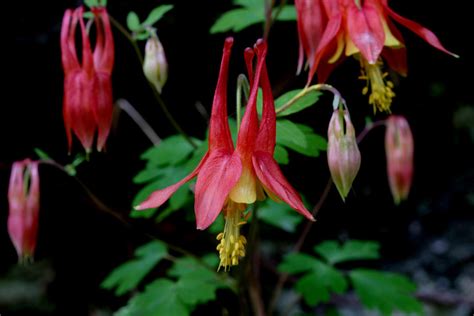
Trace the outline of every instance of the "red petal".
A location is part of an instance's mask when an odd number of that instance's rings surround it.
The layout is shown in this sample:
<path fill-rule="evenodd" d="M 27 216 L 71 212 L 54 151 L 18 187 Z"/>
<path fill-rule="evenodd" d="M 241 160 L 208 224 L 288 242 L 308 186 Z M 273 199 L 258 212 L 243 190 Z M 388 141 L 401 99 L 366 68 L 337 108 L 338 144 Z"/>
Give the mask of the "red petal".
<path fill-rule="evenodd" d="M 274 153 L 275 144 L 276 140 L 276 117 L 274 101 L 271 89 L 271 87 L 266 66 L 264 63 L 263 67 L 260 82 L 262 88 L 263 96 L 263 104 L 262 117 L 258 134 L 256 142 L 256 149 L 267 153 L 272 157 Z"/>
<path fill-rule="evenodd" d="M 256 107 L 259 83 L 263 65 L 265 60 L 267 49 L 266 43 L 260 39 L 256 45 L 255 49 L 257 56 L 257 65 L 253 80 L 251 80 L 252 85 L 247 105 L 239 130 L 236 151 L 242 156 L 244 160 L 248 160 L 245 157 L 249 159 L 252 151 L 253 151 L 258 131 L 258 116 Z M 249 64 L 250 54 L 246 52 L 246 62 Z"/>
<path fill-rule="evenodd" d="M 328 48 L 329 48 L 331 43 L 336 37 L 339 32 L 341 27 L 342 17 L 341 13 L 338 10 L 333 13 L 335 14 L 330 15 L 329 20 L 315 55 L 314 60 L 309 72 L 308 77 L 307 85 L 310 85 L 313 77 L 323 56 L 327 53 Z"/>
<path fill-rule="evenodd" d="M 390 48 L 386 47 L 382 52 L 382 56 L 386 61 L 389 67 L 390 68 L 399 73 L 400 75 L 405 76 L 407 75 L 407 64 L 406 49 L 405 47 L 395 48 Z"/>
<path fill-rule="evenodd" d="M 66 129 L 72 129 L 82 144 L 86 151 L 90 151 L 93 141 L 96 125 L 95 117 L 93 112 L 96 107 L 98 90 L 97 80 L 95 76 L 91 78 L 83 70 L 67 77 L 67 85 L 65 93 L 65 107 L 63 111 L 65 120 Z"/>
<path fill-rule="evenodd" d="M 61 53 L 62 63 L 65 74 L 80 68 L 78 60 L 76 54 L 75 44 L 75 40 L 74 36 L 77 23 L 77 18 L 75 14 L 74 15 L 71 9 L 66 10 L 62 21 L 61 34 Z"/>
<path fill-rule="evenodd" d="M 360 10 L 353 2 L 347 13 L 347 30 L 352 40 L 363 56 L 370 64 L 374 64 L 377 60 L 383 48 L 385 40 L 385 34 L 382 22 L 383 15 L 373 6 L 369 2 L 365 2 L 362 8 Z"/>
<path fill-rule="evenodd" d="M 105 7 L 94 7 L 93 11 L 95 15 L 95 21 L 97 30 L 96 45 L 94 49 L 94 61 L 96 69 L 99 70 L 110 73 L 112 72 L 114 61 L 114 44 L 112 32 L 108 14 Z"/>
<path fill-rule="evenodd" d="M 253 165 L 258 178 L 265 187 L 270 190 L 283 201 L 285 202 L 298 212 L 314 222 L 314 218 L 311 214 L 305 207 L 301 199 L 296 191 L 288 182 L 282 173 L 277 163 L 270 154 L 259 151 L 254 153 L 253 160 Z"/>
<path fill-rule="evenodd" d="M 459 56 L 445 49 L 435 34 L 428 29 L 422 26 L 416 22 L 410 20 L 399 15 L 389 8 L 385 2 L 384 7 L 390 16 L 398 22 L 406 27 L 419 36 L 423 39 L 429 44 L 441 51 L 448 54 L 452 55 L 454 57 L 458 58 Z"/>
<path fill-rule="evenodd" d="M 212 224 L 222 209 L 227 198 L 230 192 L 239 179 L 242 172 L 242 164 L 237 154 L 232 155 L 228 152 L 218 151 L 213 151 L 203 165 L 199 173 L 196 184 L 195 197 L 195 212 L 197 229 L 203 230 Z"/>
<path fill-rule="evenodd" d="M 170 186 L 160 190 L 154 192 L 143 202 L 137 206 L 135 206 L 135 210 L 141 210 L 158 207 L 165 203 L 171 196 L 175 192 L 185 183 L 189 181 L 197 175 L 203 166 L 206 162 L 208 158 L 208 154 L 206 154 L 201 161 L 197 167 L 187 176 L 178 182 Z"/>
<path fill-rule="evenodd" d="M 106 73 L 99 72 L 97 75 L 98 84 L 97 105 L 94 112 L 98 130 L 97 146 L 97 150 L 101 151 L 104 146 L 110 131 L 112 120 L 113 110 L 112 86 L 111 81 L 110 74 Z"/>
<path fill-rule="evenodd" d="M 298 17 L 297 21 L 300 46 L 300 54 L 298 64 L 298 74 L 301 70 L 303 65 L 303 52 L 305 53 L 311 66 L 313 64 L 317 48 L 323 35 L 325 25 L 327 24 L 327 18 L 325 15 L 321 0 L 296 0 L 295 3 Z"/>
<path fill-rule="evenodd" d="M 229 63 L 233 39 L 229 37 L 225 41 L 219 75 L 213 102 L 210 122 L 209 141 L 209 150 L 212 151 L 218 149 L 228 151 L 232 151 L 234 147 L 233 144 L 228 123 L 227 110 L 227 87 Z"/>

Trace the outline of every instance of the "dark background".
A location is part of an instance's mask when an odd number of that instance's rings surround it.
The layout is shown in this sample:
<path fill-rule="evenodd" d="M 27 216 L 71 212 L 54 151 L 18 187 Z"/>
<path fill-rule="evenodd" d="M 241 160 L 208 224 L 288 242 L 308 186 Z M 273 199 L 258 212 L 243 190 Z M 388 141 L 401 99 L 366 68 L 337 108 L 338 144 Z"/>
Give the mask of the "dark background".
<path fill-rule="evenodd" d="M 409 71 L 408 78 L 400 78 L 392 112 L 405 115 L 411 124 L 415 139 L 415 177 L 409 200 L 398 207 L 393 206 L 386 178 L 382 128 L 374 130 L 361 145 L 363 163 L 352 192 L 344 205 L 333 188 L 308 241 L 308 247 L 324 239 L 368 239 L 382 242 L 382 268 L 407 273 L 428 293 L 446 294 L 449 298 L 448 315 L 467 315 L 474 294 L 474 177 L 473 162 L 474 123 L 472 23 L 465 2 L 458 0 L 448 2 L 420 0 L 415 2 L 393 0 L 390 5 L 400 14 L 419 22 L 436 33 L 447 48 L 462 57 L 455 59 L 436 50 L 401 26 L 407 44 Z M 198 236 L 192 222 L 185 222 L 178 213 L 161 225 L 135 219 L 132 226 L 125 226 L 112 216 L 98 210 L 75 181 L 53 167 L 41 166 L 41 219 L 35 265 L 27 267 L 16 267 L 16 254 L 7 234 L 6 223 L 8 206 L 6 196 L 11 162 L 34 156 L 33 147 L 41 148 L 62 164 L 70 163 L 62 118 L 62 71 L 60 62 L 59 33 L 64 9 L 78 6 L 80 1 L 21 1 L 5 14 L 10 26 L 7 33 L 14 38 L 2 49 L 9 56 L 4 61 L 4 94 L 0 122 L 0 222 L 4 224 L 0 232 L 0 314 L 9 315 L 106 315 L 125 303 L 125 299 L 116 299 L 112 293 L 100 289 L 99 284 L 111 269 L 128 258 L 136 246 L 147 241 L 144 231 L 189 248 L 187 241 Z M 159 36 L 166 50 L 170 71 L 163 98 L 184 129 L 192 135 L 203 139 L 207 122 L 196 109 L 195 104 L 200 101 L 209 112 L 216 81 L 224 35 L 210 35 L 208 30 L 219 14 L 231 8 L 231 1 L 176 1 L 174 9 L 157 24 Z M 125 216 L 137 188 L 130 179 L 144 166 L 138 155 L 151 145 L 139 128 L 123 113 L 109 139 L 107 153 L 92 155 L 91 161 L 79 167 L 79 178 L 107 205 Z M 132 48 L 115 28 L 116 62 L 113 75 L 114 97 L 128 99 L 163 138 L 175 132 L 154 100 Z M 270 34 L 268 64 L 275 95 L 305 85 L 305 76 L 295 77 L 298 45 L 295 23 L 277 23 Z M 365 116 L 372 116 L 372 110 L 360 92 L 364 83 L 357 80 L 358 63 L 349 59 L 328 79 L 348 100 L 356 130 L 363 130 Z M 317 202 L 329 176 L 324 157 L 314 160 L 291 155 L 294 163 L 283 170 L 313 204 Z M 237 74 L 244 70 L 242 50 L 261 36 L 261 26 L 254 26 L 236 35 L 231 68 L 230 101 Z M 124 24 L 128 11 L 133 10 L 142 18 L 160 2 L 109 0 L 108 12 Z M 321 134 L 325 134 L 330 113 L 330 97 L 324 97 L 321 103 L 295 119 L 311 125 Z M 282 234 L 262 237 L 269 240 L 296 238 Z M 203 251 L 210 252 L 213 244 L 202 244 Z M 79 143 L 74 143 L 73 153 L 81 150 Z"/>

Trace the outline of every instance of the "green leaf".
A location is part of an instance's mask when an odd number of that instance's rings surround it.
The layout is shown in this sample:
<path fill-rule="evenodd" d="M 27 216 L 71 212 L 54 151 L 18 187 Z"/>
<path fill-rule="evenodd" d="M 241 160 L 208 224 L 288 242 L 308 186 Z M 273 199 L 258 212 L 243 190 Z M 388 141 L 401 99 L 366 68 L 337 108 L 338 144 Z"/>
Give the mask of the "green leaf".
<path fill-rule="evenodd" d="M 292 128 L 286 128 L 286 130 L 281 131 L 284 135 L 280 134 L 280 138 L 278 130 L 279 122 L 291 122 L 287 120 L 277 120 L 277 143 L 293 150 L 301 154 L 311 157 L 318 157 L 321 150 L 326 150 L 327 146 L 327 142 L 325 138 L 315 133 L 311 127 L 301 124 L 290 123 L 291 125 L 286 124 Z M 301 135 L 303 135 L 304 142 L 303 140 Z M 293 136 L 293 139 L 290 138 Z"/>
<path fill-rule="evenodd" d="M 297 19 L 296 10 L 294 5 L 285 5 L 281 10 L 276 20 L 279 21 L 296 21 Z M 278 11 L 278 8 L 273 9 L 273 12 L 274 14 L 277 9 Z"/>
<path fill-rule="evenodd" d="M 305 134 L 300 130 L 296 124 L 288 120 L 277 120 L 276 125 L 276 142 L 279 144 L 293 149 L 294 146 L 298 147 L 307 148 L 307 143 Z"/>
<path fill-rule="evenodd" d="M 180 298 L 177 285 L 176 283 L 168 279 L 162 278 L 163 279 L 158 279 L 148 285 L 144 292 L 138 294 L 129 301 L 125 309 L 123 308 L 116 313 L 115 316 L 167 316 L 171 315 L 176 316 L 186 316 L 190 315 L 190 312 L 185 304 Z"/>
<path fill-rule="evenodd" d="M 102 282 L 101 287 L 108 289 L 116 288 L 115 293 L 118 296 L 122 295 L 131 290 L 137 287 L 144 277 L 150 272 L 153 267 L 167 255 L 167 251 L 166 247 L 162 242 L 154 241 L 138 248 L 135 252 L 135 259 L 122 264 L 113 270 L 106 279 Z"/>
<path fill-rule="evenodd" d="M 349 275 L 355 290 L 361 301 L 367 308 L 379 310 L 383 315 L 390 315 L 397 310 L 405 313 L 414 313 L 419 315 L 423 315 L 423 305 L 413 297 L 417 286 L 404 276 L 398 274 L 365 269 L 357 269 L 350 272 Z"/>
<path fill-rule="evenodd" d="M 161 166 L 169 164 L 174 165 L 181 163 L 194 149 L 192 145 L 181 135 L 175 135 L 167 138 L 163 140 L 158 146 L 152 147 L 143 153 L 140 158 L 144 160 L 148 160 L 148 166 Z M 196 139 L 192 139 L 200 146 L 201 141 Z"/>
<path fill-rule="evenodd" d="M 99 4 L 98 0 L 84 0 L 84 4 L 88 7 L 90 8 L 98 6 Z"/>
<path fill-rule="evenodd" d="M 241 7 L 228 11 L 221 15 L 210 29 L 210 33 L 212 34 L 231 31 L 238 32 L 252 25 L 259 23 L 264 23 L 266 18 L 265 15 L 265 5 L 263 0 L 234 0 L 234 4 Z M 292 21 L 296 20 L 296 11 L 294 6 L 290 5 L 285 5 L 276 20 L 281 21 Z M 278 8 L 274 8 L 273 13 L 274 15 Z"/>
<path fill-rule="evenodd" d="M 288 255 L 285 257 L 283 263 L 279 266 L 279 270 L 287 273 L 294 274 L 306 272 L 302 278 L 296 283 L 296 290 L 303 295 L 305 301 L 308 305 L 313 306 L 321 302 L 325 302 L 329 301 L 332 292 L 340 294 L 344 293 L 347 290 L 348 286 L 347 282 L 342 273 L 337 270 L 333 267 L 314 258 L 308 255 L 297 253 Z"/>
<path fill-rule="evenodd" d="M 216 235 L 224 230 L 224 226 L 225 224 L 223 215 L 219 215 L 213 223 L 209 226 L 208 230 L 210 234 Z"/>
<path fill-rule="evenodd" d="M 45 160 L 52 160 L 52 158 L 44 151 L 38 148 L 34 148 L 34 151 L 35 153 L 40 159 Z"/>
<path fill-rule="evenodd" d="M 251 7 L 236 9 L 227 12 L 220 16 L 210 29 L 210 33 L 212 34 L 231 31 L 238 32 L 248 27 L 257 23 L 264 22 L 265 18 L 263 10 L 263 6 L 262 8 L 255 6 L 256 7 Z"/>
<path fill-rule="evenodd" d="M 173 7 L 173 5 L 160 5 L 152 10 L 146 19 L 143 23 L 143 25 L 150 26 L 151 26 L 157 22 L 162 18 L 164 14 L 171 10 Z"/>
<path fill-rule="evenodd" d="M 266 223 L 281 229 L 288 232 L 295 232 L 297 226 L 304 218 L 285 203 L 278 203 L 268 198 L 266 201 L 262 203 L 258 210 L 257 214 L 258 218 Z"/>
<path fill-rule="evenodd" d="M 142 29 L 138 15 L 135 12 L 131 11 L 130 11 L 127 16 L 126 23 L 127 21 L 127 27 L 132 31 L 137 31 Z"/>
<path fill-rule="evenodd" d="M 207 302 L 215 299 L 215 291 L 220 288 L 224 288 L 229 286 L 218 275 L 213 269 L 217 268 L 217 261 L 213 258 L 217 258 L 217 254 L 213 254 L 203 258 L 207 265 L 212 258 L 213 263 L 211 268 L 205 266 L 194 258 L 188 257 L 184 257 L 176 260 L 172 268 L 168 271 L 168 275 L 179 279 L 177 283 L 181 299 L 188 304 L 194 305 Z"/>
<path fill-rule="evenodd" d="M 279 271 L 291 274 L 295 274 L 307 271 L 312 269 L 313 264 L 316 259 L 309 255 L 302 253 L 291 253 L 285 257 L 282 263 L 278 267 Z"/>
<path fill-rule="evenodd" d="M 287 150 L 283 147 L 279 145 L 276 145 L 274 155 L 275 160 L 280 164 L 287 165 L 289 162 L 289 158 Z"/>
<path fill-rule="evenodd" d="M 379 243 L 371 241 L 362 241 L 355 240 L 346 242 L 341 246 L 337 241 L 326 241 L 316 246 L 314 250 L 329 263 L 333 265 L 342 262 L 356 260 L 360 260 L 377 259 L 380 257 L 379 252 Z"/>
<path fill-rule="evenodd" d="M 277 115 L 280 116 L 286 116 L 303 110 L 315 104 L 318 100 L 321 93 L 317 91 L 311 91 L 293 103 L 291 107 L 282 112 Z M 293 90 L 286 93 L 282 95 L 275 100 L 275 105 L 277 109 L 281 107 L 288 102 L 301 91 L 300 89 L 298 90 Z"/>

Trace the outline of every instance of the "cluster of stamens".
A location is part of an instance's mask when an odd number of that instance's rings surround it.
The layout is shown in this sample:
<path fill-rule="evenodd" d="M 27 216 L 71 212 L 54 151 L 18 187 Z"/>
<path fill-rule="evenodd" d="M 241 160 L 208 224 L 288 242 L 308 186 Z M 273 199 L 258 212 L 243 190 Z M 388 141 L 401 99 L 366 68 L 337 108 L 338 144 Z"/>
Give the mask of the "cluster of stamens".
<path fill-rule="evenodd" d="M 392 81 L 387 80 L 388 73 L 386 72 L 382 73 L 383 62 L 379 59 L 375 64 L 371 64 L 361 56 L 360 60 L 361 64 L 361 75 L 358 79 L 366 80 L 367 84 L 362 90 L 362 94 L 366 95 L 369 91 L 369 86 L 370 88 L 369 102 L 374 108 L 374 113 L 376 110 L 390 112 L 390 107 L 395 94 L 393 90 L 394 85 Z"/>
<path fill-rule="evenodd" d="M 226 272 L 231 268 L 229 267 L 238 265 L 240 260 L 245 256 L 245 246 L 247 242 L 246 238 L 240 234 L 240 227 L 246 223 L 243 217 L 243 212 L 245 209 L 245 205 L 236 203 L 229 201 L 224 209 L 225 219 L 225 224 L 224 231 L 218 234 L 216 238 L 219 242 L 219 243 L 216 249 L 219 253 L 220 261 L 218 271 L 222 266 Z"/>

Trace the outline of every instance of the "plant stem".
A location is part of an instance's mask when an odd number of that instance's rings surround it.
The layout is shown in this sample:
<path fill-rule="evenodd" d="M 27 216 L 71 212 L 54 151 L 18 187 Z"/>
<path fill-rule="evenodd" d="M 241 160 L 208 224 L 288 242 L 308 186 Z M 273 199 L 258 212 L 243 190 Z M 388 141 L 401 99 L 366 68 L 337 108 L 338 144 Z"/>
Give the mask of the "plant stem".
<path fill-rule="evenodd" d="M 187 142 L 193 146 L 193 148 L 197 148 L 197 145 L 195 143 L 184 131 L 174 118 L 166 105 L 161 97 L 160 93 L 156 89 L 154 85 L 147 80 L 147 82 L 152 90 L 153 94 L 159 105 L 166 117 L 174 128 L 178 132 L 185 138 Z M 144 60 L 143 56 L 140 50 L 136 41 L 130 33 L 116 20 L 111 16 L 109 16 L 111 22 L 127 39 L 132 45 L 139 60 L 141 65 L 143 64 Z"/>
<path fill-rule="evenodd" d="M 258 238 L 258 228 L 257 207 L 254 205 L 251 225 L 249 235 L 249 253 L 250 255 L 248 259 L 244 276 L 248 282 L 248 292 L 250 300 L 252 306 L 253 314 L 259 316 L 264 316 L 265 312 L 264 305 L 262 299 L 260 283 L 260 260 Z"/>
<path fill-rule="evenodd" d="M 278 280 L 270 302 L 268 310 L 268 314 L 271 315 L 278 299 L 280 295 L 284 285 L 288 278 L 288 274 L 285 273 L 280 276 Z M 329 193 L 332 186 L 332 180 L 330 177 L 326 186 L 318 202 L 314 207 L 312 211 L 313 218 L 317 214 L 323 205 L 327 198 Z M 306 238 L 312 227 L 314 223 L 313 221 L 307 221 L 306 225 L 297 241 L 292 250 L 292 252 L 298 252 L 302 247 Z"/>
<path fill-rule="evenodd" d="M 306 87 L 303 89 L 291 99 L 283 105 L 276 110 L 276 114 L 282 113 L 293 105 L 301 98 L 309 93 L 313 91 L 323 91 L 321 90 L 329 91 L 334 94 L 333 107 L 335 110 L 339 106 L 339 102 L 346 106 L 346 102 L 337 89 L 332 86 L 328 84 L 317 84 L 312 86 Z"/>
<path fill-rule="evenodd" d="M 161 142 L 161 139 L 146 121 L 140 114 L 127 100 L 123 99 L 118 99 L 116 103 L 118 109 L 122 110 L 129 115 L 132 119 L 140 128 L 152 143 L 156 146 Z"/>
<path fill-rule="evenodd" d="M 237 128 L 237 132 L 240 126 L 241 118 L 242 101 L 244 100 L 244 104 L 248 102 L 249 92 L 249 83 L 245 75 L 241 74 L 240 74 L 237 79 L 236 103 L 236 108 Z"/>

